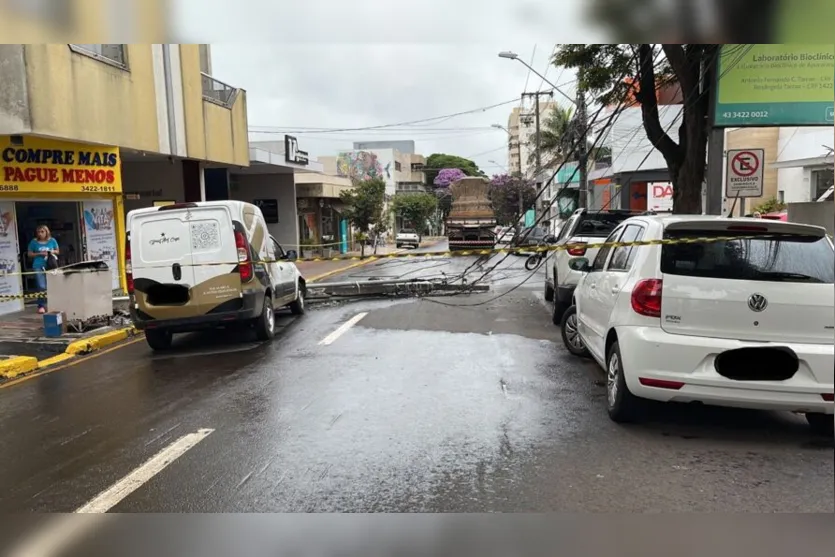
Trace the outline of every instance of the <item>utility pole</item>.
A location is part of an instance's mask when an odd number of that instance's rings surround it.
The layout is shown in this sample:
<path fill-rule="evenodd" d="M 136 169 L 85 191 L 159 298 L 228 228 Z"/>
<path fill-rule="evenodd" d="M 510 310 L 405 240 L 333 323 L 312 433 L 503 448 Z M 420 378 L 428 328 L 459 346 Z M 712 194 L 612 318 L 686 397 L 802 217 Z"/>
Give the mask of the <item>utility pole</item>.
<path fill-rule="evenodd" d="M 542 163 L 541 152 L 541 129 L 540 106 L 540 96 L 545 95 L 552 99 L 554 91 L 540 91 L 529 93 L 525 92 L 521 94 L 523 98 L 535 98 L 535 154 L 536 158 L 535 177 L 535 181 L 538 185 L 538 191 L 541 184 Z M 520 211 L 522 207 L 521 195 L 520 197 Z M 536 214 L 536 207 L 534 209 Z"/>
<path fill-rule="evenodd" d="M 580 208 L 588 208 L 588 179 L 587 175 L 588 165 L 588 154 L 587 149 L 588 145 L 587 112 L 584 87 L 583 88 L 584 71 L 582 67 L 578 69 L 578 82 L 576 98 L 577 113 L 576 111 L 577 122 L 580 127 L 579 132 L 578 158 L 579 172 L 579 189 L 578 204 Z"/>

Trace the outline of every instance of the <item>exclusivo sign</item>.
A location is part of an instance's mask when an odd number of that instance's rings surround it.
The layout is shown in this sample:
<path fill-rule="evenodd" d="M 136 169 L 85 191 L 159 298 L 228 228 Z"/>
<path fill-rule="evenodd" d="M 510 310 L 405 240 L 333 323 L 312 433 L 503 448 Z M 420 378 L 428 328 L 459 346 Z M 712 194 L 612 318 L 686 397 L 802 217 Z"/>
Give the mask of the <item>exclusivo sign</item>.
<path fill-rule="evenodd" d="M 658 212 L 672 212 L 673 208 L 673 187 L 671 182 L 652 182 L 647 184 L 647 210 Z"/>

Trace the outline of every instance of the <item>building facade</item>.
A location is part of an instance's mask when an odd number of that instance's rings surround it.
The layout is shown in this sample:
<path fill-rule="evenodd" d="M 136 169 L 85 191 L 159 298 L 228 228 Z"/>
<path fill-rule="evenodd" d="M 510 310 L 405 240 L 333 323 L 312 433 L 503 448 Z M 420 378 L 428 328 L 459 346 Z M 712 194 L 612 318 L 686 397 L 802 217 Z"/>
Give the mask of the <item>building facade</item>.
<path fill-rule="evenodd" d="M 528 177 L 533 178 L 536 172 L 535 154 L 536 150 L 536 114 L 535 103 L 525 100 L 525 104 L 512 110 L 508 120 L 507 130 L 508 134 L 508 171 L 513 174 L 521 174 Z M 552 111 L 557 104 L 553 102 L 539 102 L 540 127 L 544 126 Z M 543 160 L 543 166 L 547 166 L 549 161 Z"/>
<path fill-rule="evenodd" d="M 91 259 L 104 259 L 113 270 L 113 290 L 124 290 L 124 261 L 125 213 L 131 209 L 188 201 L 229 198 L 229 169 L 249 166 L 245 91 L 217 81 L 211 74 L 211 57 L 208 45 L 186 44 L 14 44 L 0 46 L 0 203 L 5 241 L 0 246 L 0 258 L 17 271 L 28 271 L 30 264 L 24 249 L 38 224 L 49 224 L 62 249 L 62 264 Z M 6 276 L 0 293 L 25 293 L 33 287 L 29 280 L 12 281 Z M 4 312 L 22 308 L 22 304 L 4 302 Z"/>

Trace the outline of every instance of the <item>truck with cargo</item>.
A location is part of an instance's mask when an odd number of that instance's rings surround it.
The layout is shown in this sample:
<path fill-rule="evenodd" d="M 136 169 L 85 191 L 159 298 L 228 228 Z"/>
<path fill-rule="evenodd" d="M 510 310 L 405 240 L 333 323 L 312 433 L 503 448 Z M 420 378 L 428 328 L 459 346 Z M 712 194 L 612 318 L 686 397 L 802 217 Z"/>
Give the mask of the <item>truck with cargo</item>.
<path fill-rule="evenodd" d="M 491 249 L 495 247 L 496 241 L 495 227 L 496 221 L 488 193 L 489 183 L 486 178 L 478 177 L 465 177 L 454 182 L 449 186 L 452 197 L 452 207 L 445 221 L 449 246 L 449 250 L 476 249 Z"/>

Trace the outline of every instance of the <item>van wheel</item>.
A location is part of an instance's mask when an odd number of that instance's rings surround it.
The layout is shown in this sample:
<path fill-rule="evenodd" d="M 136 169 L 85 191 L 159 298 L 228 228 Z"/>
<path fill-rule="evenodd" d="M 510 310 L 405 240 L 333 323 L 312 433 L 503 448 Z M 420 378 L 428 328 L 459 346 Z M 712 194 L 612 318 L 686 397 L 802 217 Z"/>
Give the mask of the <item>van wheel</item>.
<path fill-rule="evenodd" d="M 610 348 L 607 358 L 607 408 L 610 419 L 618 423 L 626 423 L 633 422 L 639 419 L 642 405 L 642 400 L 632 394 L 629 390 L 624 377 L 622 361 L 618 342 L 614 342 Z"/>
<path fill-rule="evenodd" d="M 297 299 L 288 305 L 290 310 L 293 315 L 303 315 L 306 310 L 305 305 L 304 294 L 304 290 L 300 287 L 298 287 Z"/>
<path fill-rule="evenodd" d="M 272 305 L 272 297 L 266 294 L 264 298 L 264 303 L 261 314 L 255 321 L 255 329 L 257 340 L 265 341 L 270 340 L 274 337 L 275 329 L 275 317 Z"/>
<path fill-rule="evenodd" d="M 171 348 L 173 339 L 173 335 L 170 331 L 163 329 L 152 329 L 145 331 L 145 335 L 146 341 L 150 348 L 155 351 L 163 351 Z"/>
<path fill-rule="evenodd" d="M 835 433 L 835 416 L 821 413 L 806 413 L 805 417 L 813 433 L 824 436 L 832 437 Z"/>
<path fill-rule="evenodd" d="M 571 306 L 563 315 L 561 326 L 561 335 L 566 349 L 573 355 L 581 357 L 588 357 L 589 354 L 579 334 L 577 318 L 576 306 Z"/>

